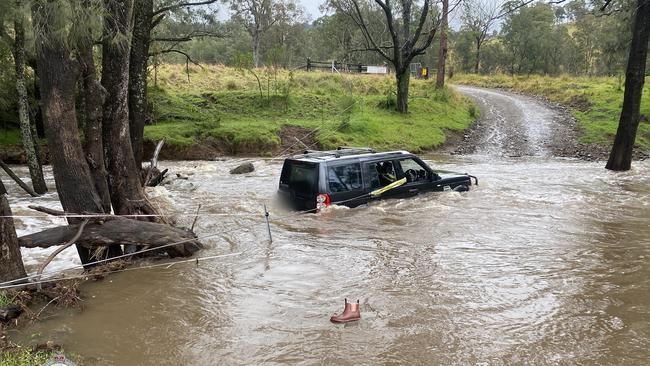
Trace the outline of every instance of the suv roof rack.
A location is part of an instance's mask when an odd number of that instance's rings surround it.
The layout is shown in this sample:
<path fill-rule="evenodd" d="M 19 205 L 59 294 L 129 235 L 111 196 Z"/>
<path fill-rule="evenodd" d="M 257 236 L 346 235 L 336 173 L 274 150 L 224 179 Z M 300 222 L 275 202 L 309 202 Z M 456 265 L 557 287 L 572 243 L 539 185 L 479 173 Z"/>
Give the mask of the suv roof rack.
<path fill-rule="evenodd" d="M 339 147 L 335 150 L 324 151 L 312 150 L 305 150 L 302 156 L 311 158 L 328 157 L 337 157 L 369 153 L 377 153 L 374 149 L 367 147 L 362 147 L 358 148 L 352 147 Z"/>

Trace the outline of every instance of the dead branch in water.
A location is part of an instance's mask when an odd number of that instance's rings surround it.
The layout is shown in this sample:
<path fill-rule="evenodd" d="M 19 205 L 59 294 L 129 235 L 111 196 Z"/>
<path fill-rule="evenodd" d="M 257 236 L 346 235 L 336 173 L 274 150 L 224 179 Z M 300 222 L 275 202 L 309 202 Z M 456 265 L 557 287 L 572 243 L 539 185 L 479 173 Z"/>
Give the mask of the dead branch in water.
<path fill-rule="evenodd" d="M 88 224 L 89 220 L 86 219 L 80 224 L 77 232 L 74 237 L 60 247 L 48 256 L 48 258 L 39 267 L 37 271 L 37 280 L 39 280 L 46 266 L 59 254 L 63 251 L 75 243 L 80 237 L 86 225 Z"/>
<path fill-rule="evenodd" d="M 38 194 L 18 177 L 9 167 L 6 163 L 0 159 L 0 166 L 20 187 L 33 197 L 39 197 L 40 195 Z"/>
<path fill-rule="evenodd" d="M 52 209 L 46 207 L 33 205 L 28 205 L 28 209 L 29 208 L 33 210 L 45 213 L 49 215 L 58 216 L 65 216 L 66 212 L 58 210 Z"/>

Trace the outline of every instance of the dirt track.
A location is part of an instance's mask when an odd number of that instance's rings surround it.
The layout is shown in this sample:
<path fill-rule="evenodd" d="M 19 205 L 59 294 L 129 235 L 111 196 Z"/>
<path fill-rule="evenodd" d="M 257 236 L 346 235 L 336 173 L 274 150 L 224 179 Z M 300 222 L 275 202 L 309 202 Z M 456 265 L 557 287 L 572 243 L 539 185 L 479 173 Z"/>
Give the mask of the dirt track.
<path fill-rule="evenodd" d="M 608 150 L 600 146 L 583 144 L 577 141 L 580 133 L 575 121 L 564 108 L 533 97 L 521 95 L 506 91 L 464 86 L 454 86 L 458 91 L 473 99 L 479 106 L 481 113 L 480 117 L 471 129 L 467 131 L 451 149 L 453 154 L 476 154 L 500 156 L 550 156 L 573 157 L 589 160 L 607 159 Z"/>

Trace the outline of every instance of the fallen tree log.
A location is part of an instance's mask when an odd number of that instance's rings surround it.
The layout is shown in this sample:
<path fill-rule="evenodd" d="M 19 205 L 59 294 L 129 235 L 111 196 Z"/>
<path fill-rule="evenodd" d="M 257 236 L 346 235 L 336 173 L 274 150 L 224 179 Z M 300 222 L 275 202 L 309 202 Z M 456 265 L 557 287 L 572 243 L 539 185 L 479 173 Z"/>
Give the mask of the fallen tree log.
<path fill-rule="evenodd" d="M 194 234 L 188 231 L 163 224 L 134 220 L 115 216 L 103 221 L 97 221 L 87 224 L 75 242 L 77 244 L 91 249 L 104 246 L 119 245 L 131 245 L 142 247 L 156 248 L 178 242 L 184 243 L 162 248 L 171 257 L 188 257 L 203 247 Z M 36 247 L 45 248 L 66 244 L 78 234 L 80 224 L 76 224 L 48 229 L 37 233 L 20 237 L 18 240 L 21 247 L 32 248 Z"/>

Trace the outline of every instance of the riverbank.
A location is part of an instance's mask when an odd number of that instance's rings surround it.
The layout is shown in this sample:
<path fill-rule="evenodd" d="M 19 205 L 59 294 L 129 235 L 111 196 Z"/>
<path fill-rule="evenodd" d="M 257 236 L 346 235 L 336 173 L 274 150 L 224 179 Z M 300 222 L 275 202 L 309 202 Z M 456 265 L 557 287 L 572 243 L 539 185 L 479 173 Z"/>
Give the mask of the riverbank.
<path fill-rule="evenodd" d="M 471 101 L 450 89 L 436 90 L 433 80 L 411 80 L 410 112 L 405 116 L 395 112 L 394 80 L 392 76 L 385 76 L 262 69 L 254 70 L 261 83 L 259 85 L 253 72 L 220 66 L 190 67 L 188 76 L 183 67 L 176 65 L 163 65 L 157 70 L 156 83 L 149 89 L 154 122 L 145 128 L 145 137 L 150 149 L 155 141 L 164 138 L 168 141 L 162 157 L 169 159 L 203 159 L 221 155 L 251 155 L 272 156 L 292 146 L 298 150 L 335 148 L 339 146 L 371 146 L 378 149 L 406 149 L 417 152 L 434 149 L 445 142 L 448 134 L 468 128 L 475 119 L 476 110 Z"/>
<path fill-rule="evenodd" d="M 617 130 L 624 92 L 624 79 L 615 77 L 585 77 L 563 76 L 556 77 L 540 76 L 479 75 L 454 75 L 453 81 L 455 84 L 476 86 L 485 88 L 504 89 L 543 98 L 550 102 L 565 107 L 576 120 L 579 134 L 579 142 L 585 145 L 596 145 L 593 150 L 598 150 L 598 146 L 608 151 L 612 143 Z M 641 108 L 642 117 L 636 140 L 636 148 L 646 155 L 650 150 L 650 125 L 648 117 L 650 116 L 650 93 L 644 93 Z"/>
<path fill-rule="evenodd" d="M 160 65 L 152 76 L 149 93 L 153 121 L 145 127 L 145 156 L 149 156 L 156 141 L 163 138 L 167 141 L 160 158 L 178 160 L 203 160 L 225 155 L 273 156 L 282 152 L 293 152 L 306 149 L 327 149 L 342 146 L 371 146 L 377 149 L 405 149 L 415 152 L 429 151 L 442 145 L 450 135 L 467 129 L 476 118 L 477 109 L 469 99 L 450 89 L 435 90 L 434 80 L 411 80 L 409 114 L 403 115 L 395 112 L 395 82 L 391 74 L 387 76 L 279 70 L 269 69 L 243 70 L 217 65 L 191 66 L 188 73 L 182 65 Z M 14 163 L 22 163 L 24 159 L 18 131 L 0 131 L 0 157 Z"/>

